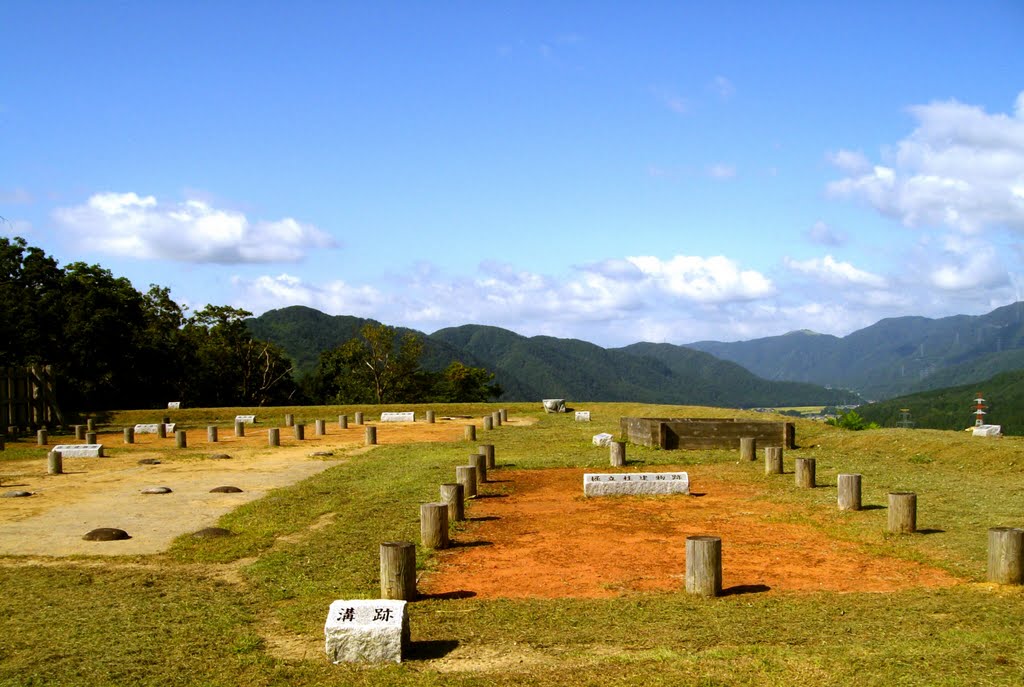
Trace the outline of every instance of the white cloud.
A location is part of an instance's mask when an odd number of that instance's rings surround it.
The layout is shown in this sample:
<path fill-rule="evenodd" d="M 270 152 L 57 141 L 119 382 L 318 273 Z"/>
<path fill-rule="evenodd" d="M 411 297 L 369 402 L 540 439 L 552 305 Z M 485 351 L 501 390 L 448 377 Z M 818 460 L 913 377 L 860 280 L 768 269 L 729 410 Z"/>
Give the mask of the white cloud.
<path fill-rule="evenodd" d="M 841 150 L 828 155 L 829 160 L 837 167 L 849 173 L 854 174 L 864 173 L 871 168 L 871 164 L 863 153 L 857 151 Z"/>
<path fill-rule="evenodd" d="M 814 243 L 830 246 L 840 246 L 846 243 L 847 239 L 846 235 L 832 227 L 823 221 L 818 220 L 806 233 L 808 239 Z"/>
<path fill-rule="evenodd" d="M 725 180 L 734 178 L 737 174 L 735 166 L 724 163 L 716 163 L 709 166 L 707 170 L 708 175 L 712 178 L 720 180 Z"/>
<path fill-rule="evenodd" d="M 289 217 L 277 220 L 252 222 L 241 212 L 216 208 L 206 201 L 193 199 L 175 203 L 162 203 L 152 196 L 141 196 L 131 193 L 96 193 L 83 205 L 55 209 L 53 216 L 58 224 L 76 234 L 91 247 L 111 254 L 143 259 L 158 259 L 197 263 L 249 263 L 294 262 L 301 260 L 310 248 L 334 246 L 334 240 L 322 230 Z"/>
<path fill-rule="evenodd" d="M 388 305 L 389 299 L 373 287 L 365 286 L 351 286 L 340 280 L 333 280 L 320 285 L 306 283 L 301 278 L 285 273 L 275 276 L 264 275 L 251 279 L 236 276 L 230 281 L 240 295 L 235 298 L 237 305 L 256 312 L 293 305 L 303 305 L 316 308 L 331 313 L 377 318 L 381 308 Z"/>
<path fill-rule="evenodd" d="M 736 90 L 734 85 L 730 80 L 723 76 L 719 75 L 713 80 L 712 87 L 722 99 L 727 99 L 734 95 Z"/>
<path fill-rule="evenodd" d="M 937 263 L 925 268 L 929 271 L 927 277 L 930 284 L 945 291 L 956 292 L 990 289 L 1010 284 L 1010 276 L 1001 261 L 995 246 L 976 239 L 966 239 L 956 236 L 947 236 Z"/>
<path fill-rule="evenodd" d="M 758 272 L 751 270 L 741 270 L 735 262 L 723 256 L 715 256 L 707 258 L 677 255 L 667 261 L 651 256 L 626 257 L 627 261 L 637 267 L 651 285 L 671 296 L 699 302 L 710 303 L 761 298 L 772 294 L 775 288 L 770 280 Z"/>
<path fill-rule="evenodd" d="M 888 285 L 886 279 L 878 275 L 856 268 L 852 264 L 835 260 L 832 255 L 827 255 L 823 258 L 815 258 L 803 261 L 794 260 L 788 257 L 784 258 L 783 263 L 788 269 L 813 278 L 829 284 L 838 285 L 854 285 L 882 289 Z"/>
<path fill-rule="evenodd" d="M 898 219 L 909 227 L 944 227 L 968 234 L 994 229 L 1007 229 L 1024 232 L 1024 95 L 1023 91 L 1017 98 L 1013 115 L 987 113 L 979 107 L 952 101 L 913 106 L 908 109 L 918 124 L 908 137 L 899 142 L 888 163 L 870 168 L 853 154 L 843 150 L 832 158 L 851 175 L 827 185 L 832 196 L 861 199 L 885 215 Z"/>

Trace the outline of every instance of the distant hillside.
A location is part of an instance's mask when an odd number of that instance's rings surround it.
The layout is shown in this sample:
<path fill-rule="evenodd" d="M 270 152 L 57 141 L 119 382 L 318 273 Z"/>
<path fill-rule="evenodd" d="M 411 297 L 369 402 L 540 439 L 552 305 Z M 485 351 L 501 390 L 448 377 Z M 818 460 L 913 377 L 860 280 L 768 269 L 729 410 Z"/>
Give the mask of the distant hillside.
<path fill-rule="evenodd" d="M 745 407 L 789 405 L 832 405 L 859 401 L 854 395 L 805 384 L 772 382 L 759 378 L 734 363 L 720 360 L 709 354 L 671 345 L 639 344 L 623 349 L 605 349 L 584 341 L 541 336 L 528 338 L 502 328 L 474 325 L 443 329 L 430 335 L 415 332 L 424 339 L 426 368 L 437 370 L 456 360 L 492 371 L 505 392 L 502 400 L 523 401 L 560 397 L 575 400 L 694 404 Z M 282 346 L 295 363 L 300 374 L 315 370 L 321 352 L 357 336 L 362 325 L 376 321 L 344 316 L 331 316 L 300 305 L 268 312 L 247 322 L 254 335 Z M 398 328 L 399 335 L 412 330 Z"/>
<path fill-rule="evenodd" d="M 938 319 L 919 317 L 889 318 L 842 338 L 805 331 L 793 332 L 785 335 L 732 343 L 701 341 L 687 346 L 737 363 L 766 379 L 796 381 L 853 389 L 868 398 L 886 398 L 924 388 L 932 388 L 949 383 L 973 383 L 998 372 L 1020 369 L 1024 360 L 1024 302 L 1001 307 L 983 316 L 956 316 Z"/>
<path fill-rule="evenodd" d="M 921 392 L 859 407 L 856 411 L 866 419 L 887 427 L 895 427 L 900 419 L 900 408 L 907 408 L 916 427 L 939 429 L 964 429 L 975 425 L 973 412 L 975 393 L 981 391 L 988 404 L 986 423 L 1001 425 L 1004 434 L 1024 435 L 1024 369 L 1000 374 L 980 382 L 949 388 Z"/>

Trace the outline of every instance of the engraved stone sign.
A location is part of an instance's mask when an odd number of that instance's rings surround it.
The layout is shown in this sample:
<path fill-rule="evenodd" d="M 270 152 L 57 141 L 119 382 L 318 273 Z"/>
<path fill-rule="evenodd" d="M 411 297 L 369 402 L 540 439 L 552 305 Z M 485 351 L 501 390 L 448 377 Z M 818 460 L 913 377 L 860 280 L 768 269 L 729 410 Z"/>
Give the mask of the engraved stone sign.
<path fill-rule="evenodd" d="M 136 424 L 134 427 L 134 434 L 157 434 L 159 429 L 160 423 L 149 423 L 145 424 Z M 173 433 L 177 423 L 164 423 L 165 431 L 167 433 Z"/>
<path fill-rule="evenodd" d="M 405 600 L 365 600 L 336 600 L 331 604 L 325 626 L 326 650 L 328 657 L 333 663 L 352 662 L 366 662 L 370 663 L 401 662 L 403 647 L 408 644 L 410 635 Z"/>
<path fill-rule="evenodd" d="M 608 446 L 615 436 L 609 433 L 600 433 L 593 436 L 593 444 L 596 446 Z"/>
<path fill-rule="evenodd" d="M 382 412 L 380 418 L 381 422 L 415 422 L 415 412 Z"/>
<path fill-rule="evenodd" d="M 75 445 L 58 445 L 53 447 L 53 452 L 60 452 L 61 458 L 82 457 L 104 457 L 102 444 L 77 444 Z"/>
<path fill-rule="evenodd" d="M 580 421 L 589 422 L 591 419 L 590 415 L 590 411 L 575 411 L 575 421 L 580 422 Z"/>
<path fill-rule="evenodd" d="M 168 402 L 167 407 L 167 409 L 176 410 L 180 409 L 180 402 Z"/>
<path fill-rule="evenodd" d="M 235 422 L 241 422 L 247 424 L 252 424 L 256 423 L 256 415 L 236 415 Z"/>
<path fill-rule="evenodd" d="M 688 474 L 684 472 L 666 472 L 662 473 L 585 473 L 584 478 L 584 496 L 622 495 L 627 494 L 689 494 Z"/>

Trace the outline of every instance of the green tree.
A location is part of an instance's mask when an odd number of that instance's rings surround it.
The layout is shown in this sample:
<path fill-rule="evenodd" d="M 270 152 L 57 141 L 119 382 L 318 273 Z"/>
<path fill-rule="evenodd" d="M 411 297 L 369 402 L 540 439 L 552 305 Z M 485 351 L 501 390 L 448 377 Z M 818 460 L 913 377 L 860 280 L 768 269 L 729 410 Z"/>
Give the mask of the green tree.
<path fill-rule="evenodd" d="M 398 337 L 395 329 L 384 325 L 367 324 L 360 331 L 359 336 L 321 354 L 319 373 L 322 391 L 329 399 L 339 403 L 362 403 L 415 402 L 424 394 L 424 376 L 420 364 L 424 343 L 412 333 Z"/>
<path fill-rule="evenodd" d="M 458 361 L 454 361 L 443 372 L 437 375 L 431 393 L 431 400 L 442 402 L 484 402 L 490 399 L 499 397 L 503 392 L 500 385 L 493 383 L 495 375 L 483 368 L 468 366 Z"/>

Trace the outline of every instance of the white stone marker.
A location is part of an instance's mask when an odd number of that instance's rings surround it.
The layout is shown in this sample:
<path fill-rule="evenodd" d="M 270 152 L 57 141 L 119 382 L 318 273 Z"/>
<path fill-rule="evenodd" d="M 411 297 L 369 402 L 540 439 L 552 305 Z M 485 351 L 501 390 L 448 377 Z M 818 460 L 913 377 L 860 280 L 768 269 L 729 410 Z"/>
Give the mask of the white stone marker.
<path fill-rule="evenodd" d="M 180 409 L 180 402 L 168 402 L 167 407 L 167 409 L 176 410 Z"/>
<path fill-rule="evenodd" d="M 542 402 L 545 411 L 549 413 L 557 413 L 566 412 L 565 403 L 564 399 L 544 399 Z"/>
<path fill-rule="evenodd" d="M 582 421 L 586 422 L 590 422 L 591 418 L 590 417 L 590 411 L 575 411 L 575 421 L 579 422 Z"/>
<path fill-rule="evenodd" d="M 381 412 L 380 422 L 415 422 L 415 412 Z"/>
<path fill-rule="evenodd" d="M 403 646 L 408 645 L 410 636 L 409 621 L 404 600 L 336 600 L 331 605 L 325 626 L 326 650 L 328 657 L 333 663 L 354 662 L 383 663 L 390 662 L 401 663 Z"/>
<path fill-rule="evenodd" d="M 235 422 L 242 422 L 246 424 L 256 424 L 256 415 L 236 415 Z"/>
<path fill-rule="evenodd" d="M 973 428 L 972 433 L 973 436 L 991 437 L 1001 435 L 1001 425 L 980 425 Z"/>
<path fill-rule="evenodd" d="M 134 430 L 135 434 L 157 434 L 159 429 L 160 423 L 151 423 L 147 424 L 138 424 L 134 426 Z M 165 423 L 164 425 L 166 433 L 173 433 L 175 429 L 176 423 Z"/>
<path fill-rule="evenodd" d="M 58 445 L 53 447 L 53 451 L 60 452 L 62 458 L 76 457 L 104 457 L 102 444 L 77 444 L 75 445 Z"/>
<path fill-rule="evenodd" d="M 609 446 L 614 437 L 611 433 L 600 433 L 593 436 L 593 445 L 598 446 Z"/>
<path fill-rule="evenodd" d="M 585 473 L 584 478 L 584 494 L 588 497 L 593 496 L 635 494 L 689 494 L 688 474 L 684 472 L 670 472 L 666 473 Z"/>

